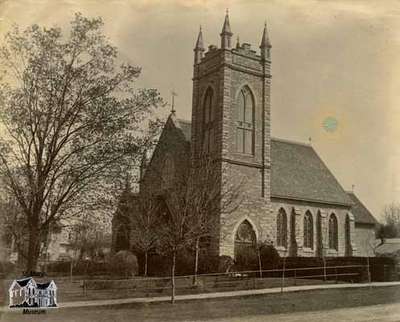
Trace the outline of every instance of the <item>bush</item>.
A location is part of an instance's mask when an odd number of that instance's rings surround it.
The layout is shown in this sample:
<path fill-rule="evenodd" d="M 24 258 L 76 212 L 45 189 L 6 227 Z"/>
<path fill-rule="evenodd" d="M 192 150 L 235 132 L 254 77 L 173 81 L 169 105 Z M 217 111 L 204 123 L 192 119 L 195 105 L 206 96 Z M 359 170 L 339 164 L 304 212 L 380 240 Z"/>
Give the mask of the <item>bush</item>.
<path fill-rule="evenodd" d="M 235 265 L 234 271 L 254 271 L 259 269 L 259 262 L 257 249 L 254 247 L 246 247 L 236 254 Z"/>
<path fill-rule="evenodd" d="M 113 273 L 117 275 L 123 275 L 127 277 L 134 276 L 138 275 L 138 264 L 137 257 L 133 254 L 130 252 L 126 250 L 122 250 L 117 253 L 111 258 L 110 267 Z"/>
<path fill-rule="evenodd" d="M 218 259 L 218 272 L 223 273 L 231 271 L 235 264 L 233 259 L 229 256 L 219 256 Z"/>
<path fill-rule="evenodd" d="M 281 258 L 278 267 L 281 270 L 285 264 L 285 269 L 289 270 L 285 274 L 289 277 L 294 274 L 294 270 L 290 271 L 291 269 L 300 268 L 316 268 L 309 270 L 296 270 L 296 276 L 319 275 L 317 278 L 322 278 L 326 272 L 328 276 L 328 279 L 335 279 L 345 281 L 368 282 L 368 272 L 367 267 L 368 259 L 365 257 L 329 257 L 325 258 L 325 263 L 326 267 L 324 271 L 324 259 L 317 257 L 288 257 L 284 258 Z M 394 261 L 390 258 L 378 257 L 370 257 L 369 260 L 370 267 L 371 281 L 389 281 L 395 279 L 396 266 Z M 352 267 L 341 267 L 343 266 L 354 266 Z M 341 274 L 349 274 L 347 275 L 339 275 Z"/>
<path fill-rule="evenodd" d="M 170 256 L 165 256 L 158 254 L 151 254 L 148 258 L 148 276 L 170 276 L 171 272 L 171 262 L 172 260 Z M 194 274 L 194 254 L 192 254 L 188 251 L 182 251 L 177 254 L 176 261 L 175 275 L 190 275 Z M 140 271 L 143 275 L 144 265 L 144 256 L 140 256 Z"/>
<path fill-rule="evenodd" d="M 260 256 L 263 270 L 273 269 L 277 267 L 279 265 L 280 261 L 280 256 L 278 252 L 272 244 L 264 244 L 260 246 Z"/>

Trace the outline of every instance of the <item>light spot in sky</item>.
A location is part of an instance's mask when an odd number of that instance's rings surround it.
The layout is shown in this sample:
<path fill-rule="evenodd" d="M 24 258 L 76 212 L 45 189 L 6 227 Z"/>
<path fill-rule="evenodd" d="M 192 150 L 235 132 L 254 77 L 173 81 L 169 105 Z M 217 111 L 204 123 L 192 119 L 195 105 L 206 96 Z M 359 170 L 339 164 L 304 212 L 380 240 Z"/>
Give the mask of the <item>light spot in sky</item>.
<path fill-rule="evenodd" d="M 338 121 L 335 117 L 329 116 L 325 118 L 323 122 L 323 128 L 328 132 L 332 133 L 336 131 L 338 127 Z"/>

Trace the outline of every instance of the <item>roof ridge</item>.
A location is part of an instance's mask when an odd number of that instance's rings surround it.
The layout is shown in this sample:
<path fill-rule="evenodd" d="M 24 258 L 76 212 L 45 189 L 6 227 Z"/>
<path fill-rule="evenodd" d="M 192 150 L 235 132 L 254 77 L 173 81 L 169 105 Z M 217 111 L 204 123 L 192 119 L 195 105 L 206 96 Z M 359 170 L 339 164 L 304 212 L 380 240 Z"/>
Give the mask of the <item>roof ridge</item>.
<path fill-rule="evenodd" d="M 277 141 L 285 143 L 300 145 L 313 148 L 311 147 L 313 146 L 308 143 L 292 140 L 288 139 L 284 139 L 270 136 L 272 141 Z"/>

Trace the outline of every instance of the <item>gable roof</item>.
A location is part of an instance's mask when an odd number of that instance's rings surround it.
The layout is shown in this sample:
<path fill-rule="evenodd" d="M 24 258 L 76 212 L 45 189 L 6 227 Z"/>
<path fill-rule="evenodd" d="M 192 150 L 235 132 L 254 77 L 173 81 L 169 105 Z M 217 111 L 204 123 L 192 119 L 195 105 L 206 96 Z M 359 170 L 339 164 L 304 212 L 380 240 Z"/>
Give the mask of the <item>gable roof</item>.
<path fill-rule="evenodd" d="M 176 114 L 171 114 L 170 117 L 176 128 L 180 130 L 184 137 L 186 141 L 190 143 L 191 141 L 191 122 L 186 120 L 176 118 L 175 115 Z"/>
<path fill-rule="evenodd" d="M 380 256 L 386 256 L 395 255 L 399 256 L 400 254 L 400 239 L 398 238 L 389 238 L 384 240 L 382 244 L 378 245 L 375 250 L 376 254 Z"/>
<path fill-rule="evenodd" d="M 50 286 L 51 282 L 46 282 L 48 283 L 37 283 L 37 288 L 40 289 L 46 289 Z"/>
<path fill-rule="evenodd" d="M 314 202 L 351 207 L 353 204 L 353 198 L 347 194 L 335 177 L 318 155 L 312 145 L 275 138 L 271 138 L 271 197 Z M 177 129 L 181 132 L 186 142 L 191 143 L 191 122 L 186 120 L 178 119 L 174 112 L 169 118 Z M 371 223 L 376 222 L 372 215 L 356 197 L 356 214 L 354 214 L 356 222 L 364 223 Z"/>
<path fill-rule="evenodd" d="M 379 223 L 377 221 L 371 213 L 353 192 L 347 192 L 348 196 L 349 196 L 353 203 L 352 209 L 352 213 L 355 219 L 355 222 L 358 223 L 375 225 Z"/>
<path fill-rule="evenodd" d="M 275 138 L 271 140 L 271 196 L 292 199 L 342 205 L 351 206 L 352 202 L 336 179 L 315 151 L 311 145 L 288 141 Z"/>
<path fill-rule="evenodd" d="M 21 287 L 25 287 L 32 279 L 33 281 L 32 277 L 29 277 L 27 278 L 16 280 L 16 283 Z"/>

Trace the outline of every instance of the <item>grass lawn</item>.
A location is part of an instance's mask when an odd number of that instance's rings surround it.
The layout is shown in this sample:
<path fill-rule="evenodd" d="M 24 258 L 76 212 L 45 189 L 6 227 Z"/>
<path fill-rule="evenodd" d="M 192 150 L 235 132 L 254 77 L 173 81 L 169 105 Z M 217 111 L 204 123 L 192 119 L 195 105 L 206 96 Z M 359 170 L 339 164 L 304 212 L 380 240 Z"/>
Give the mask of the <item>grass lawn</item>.
<path fill-rule="evenodd" d="M 400 286 L 393 286 L 389 287 L 364 288 L 356 289 L 335 289 L 263 295 L 238 298 L 202 300 L 183 302 L 178 302 L 174 305 L 167 303 L 141 304 L 131 304 L 103 307 L 74 308 L 49 310 L 46 314 L 36 315 L 24 315 L 20 312 L 4 313 L 0 317 L 0 321 L 94 321 L 98 322 L 121 321 L 195 321 L 213 319 L 219 319 L 228 320 L 234 317 L 241 317 L 292 312 L 323 310 L 338 308 L 351 307 L 400 302 Z"/>

